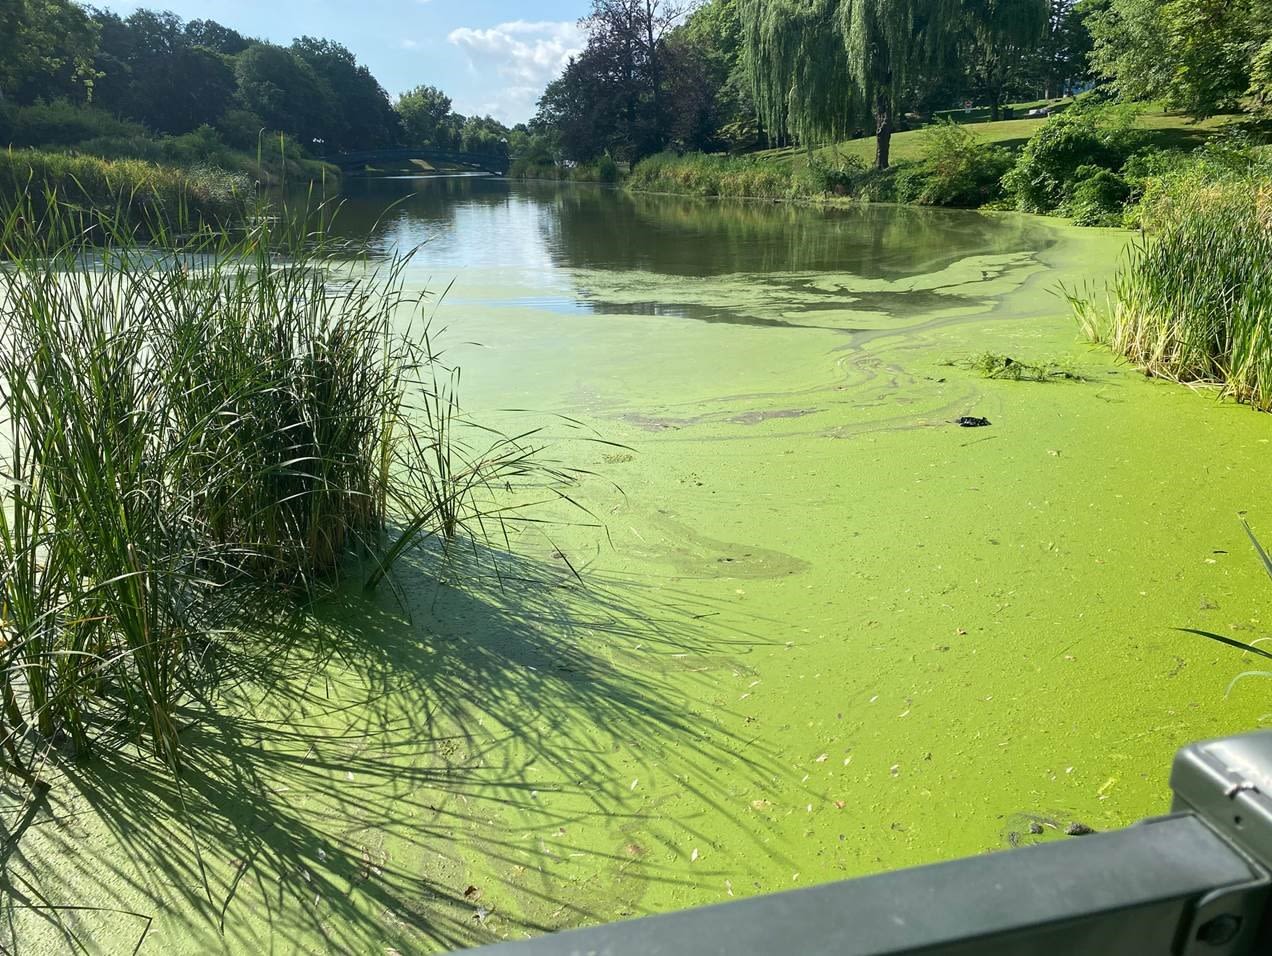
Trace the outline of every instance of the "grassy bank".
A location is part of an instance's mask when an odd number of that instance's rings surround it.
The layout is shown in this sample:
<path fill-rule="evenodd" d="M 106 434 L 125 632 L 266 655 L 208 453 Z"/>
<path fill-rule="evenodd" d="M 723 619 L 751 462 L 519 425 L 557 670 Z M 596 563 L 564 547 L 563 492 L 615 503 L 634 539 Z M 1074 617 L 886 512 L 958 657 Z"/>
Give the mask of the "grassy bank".
<path fill-rule="evenodd" d="M 0 210 L 44 209 L 55 203 L 86 215 L 85 226 L 99 224 L 103 215 L 116 226 L 125 223 L 146 233 L 169 228 L 184 232 L 201 224 L 221 228 L 241 220 L 255 200 L 255 186 L 247 177 L 207 166 L 185 169 L 137 160 L 110 160 L 89 156 L 75 156 L 31 150 L 0 151 Z"/>
<path fill-rule="evenodd" d="M 290 137 L 253 126 L 222 131 L 205 125 L 182 135 L 155 135 L 140 124 L 116 117 L 96 109 L 60 101 L 25 106 L 0 102 L 0 146 L 114 160 L 138 160 L 157 165 L 197 168 L 210 167 L 225 170 L 268 186 L 337 180 L 340 174 L 338 168 L 311 157 L 303 147 Z"/>
<path fill-rule="evenodd" d="M 789 148 L 738 156 L 692 154 L 652 156 L 637 165 L 628 181 L 632 188 L 689 195 L 817 201 L 837 197 L 865 200 L 970 207 L 993 205 L 1068 216 L 1084 224 L 1111 224 L 1136 191 L 1134 178 L 1143 176 L 1144 164 L 1127 171 L 1128 161 L 1159 153 L 1186 153 L 1202 145 L 1226 124 L 1223 118 L 1197 123 L 1142 107 L 1109 107 L 1083 100 L 1055 118 L 959 124 L 947 120 L 893 136 L 893 167 L 882 172 L 871 167 L 874 145 L 871 139 L 854 140 L 810 150 Z M 1103 170 L 1105 180 L 1086 187 L 1080 196 L 1078 187 Z"/>
<path fill-rule="evenodd" d="M 33 780 L 43 762 L 119 743 L 143 743 L 164 765 L 178 767 L 184 744 L 177 714 L 182 705 L 203 695 L 216 674 L 219 648 L 274 602 L 314 593 L 349 573 L 377 586 L 398 559 L 425 538 L 479 536 L 502 521 L 498 501 L 526 484 L 567 478 L 538 467 L 530 438 L 508 439 L 470 426 L 459 411 L 454 374 L 440 363 L 424 327 L 403 333 L 402 314 L 424 309 L 425 295 L 403 291 L 402 272 L 410 256 L 366 264 L 327 242 L 325 217 L 257 218 L 245 235 L 202 233 L 188 241 L 160 231 L 139 245 L 132 223 L 99 218 L 85 246 L 84 214 L 30 200 L 14 205 L 0 222 L 0 314 L 6 322 L 0 341 L 0 471 L 5 477 L 0 515 L 0 750 L 9 771 Z M 167 201 L 185 201 L 184 184 L 152 186 Z M 114 199 L 118 185 L 108 179 L 97 198 Z M 140 164 L 136 176 L 156 175 Z"/>

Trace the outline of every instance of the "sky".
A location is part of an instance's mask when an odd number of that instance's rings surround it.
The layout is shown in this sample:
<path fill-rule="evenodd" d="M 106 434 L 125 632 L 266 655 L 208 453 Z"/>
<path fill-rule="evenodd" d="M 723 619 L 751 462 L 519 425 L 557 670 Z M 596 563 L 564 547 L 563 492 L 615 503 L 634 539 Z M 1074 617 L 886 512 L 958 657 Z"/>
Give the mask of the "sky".
<path fill-rule="evenodd" d="M 322 36 L 344 44 L 372 71 L 393 98 L 418 85 L 436 85 L 452 97 L 455 111 L 468 115 L 490 115 L 510 125 L 530 118 L 544 86 L 562 70 L 569 56 L 580 49 L 584 41 L 576 20 L 591 8 L 588 0 L 305 0 L 161 0 L 139 3 L 134 0 L 98 0 L 93 4 L 126 15 L 139 7 L 171 11 L 184 19 L 209 18 L 248 35 L 285 45 L 299 35 Z"/>

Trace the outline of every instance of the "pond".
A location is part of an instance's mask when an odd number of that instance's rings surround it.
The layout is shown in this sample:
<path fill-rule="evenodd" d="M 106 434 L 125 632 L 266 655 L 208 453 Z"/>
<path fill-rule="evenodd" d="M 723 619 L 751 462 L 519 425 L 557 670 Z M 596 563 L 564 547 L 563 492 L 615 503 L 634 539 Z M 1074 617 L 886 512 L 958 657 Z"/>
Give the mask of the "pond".
<path fill-rule="evenodd" d="M 518 525 L 501 559 L 461 550 L 439 565 L 400 571 L 397 592 L 372 599 L 351 592 L 260 628 L 269 655 L 218 685 L 215 716 L 191 723 L 191 762 L 179 786 L 121 752 L 92 759 L 55 787 L 8 862 L 7 936 L 43 952 L 77 938 L 91 952 L 343 952 L 428 951 L 726 900 L 1064 836 L 1071 822 L 1105 830 L 1169 810 L 1169 758 L 1182 743 L 1250 728 L 1268 711 L 1268 684 L 1230 681 L 1249 663 L 1180 627 L 1258 638 L 1269 587 L 1237 515 L 1272 537 L 1272 501 L 1264 474 L 1272 420 L 1183 387 L 1149 380 L 1081 342 L 1060 290 L 1106 281 L 1130 236 L 1017 215 L 873 206 L 834 209 L 635 195 L 613 190 L 456 178 L 349 181 L 338 228 L 384 252 L 420 246 L 407 282 L 439 292 L 433 323 L 474 417 L 506 429 L 543 426 L 551 456 L 588 474 L 570 494 L 587 510 L 550 505 L 547 525 Z M 1071 372 L 1044 382 L 986 379 L 967 365 L 986 352 Z M 958 428 L 960 416 L 988 418 L 988 427 Z M 321 654 L 300 636 L 323 631 Z"/>

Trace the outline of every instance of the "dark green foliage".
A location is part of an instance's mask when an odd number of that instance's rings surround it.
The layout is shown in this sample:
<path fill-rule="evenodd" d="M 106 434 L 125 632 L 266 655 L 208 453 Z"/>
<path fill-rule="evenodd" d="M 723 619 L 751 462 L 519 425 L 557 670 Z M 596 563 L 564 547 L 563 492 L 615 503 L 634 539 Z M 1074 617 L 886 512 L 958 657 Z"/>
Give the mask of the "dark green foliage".
<path fill-rule="evenodd" d="M 980 143 L 970 128 L 946 121 L 935 125 L 926 131 L 923 157 L 918 163 L 902 168 L 897 175 L 897 197 L 898 201 L 928 205 L 978 207 L 998 199 L 1002 192 L 1001 179 L 1013 163 L 1012 155 L 1000 147 Z"/>
<path fill-rule="evenodd" d="M 1068 201 L 1079 179 L 1078 170 L 1086 166 L 1117 171 L 1145 142 L 1144 134 L 1132 127 L 1132 116 L 1125 111 L 1106 107 L 1086 106 L 1072 108 L 1050 119 L 1028 141 L 1014 165 L 1004 178 L 1004 188 L 1023 212 L 1050 213 L 1061 209 Z"/>
<path fill-rule="evenodd" d="M 852 193 L 855 185 L 866 171 L 866 165 L 855 156 L 841 157 L 833 164 L 815 155 L 810 160 L 804 178 L 809 190 L 815 194 L 846 196 Z"/>
<path fill-rule="evenodd" d="M 237 99 L 240 106 L 260 116 L 269 128 L 286 132 L 306 143 L 323 137 L 330 131 L 335 104 L 329 89 L 322 83 L 313 67 L 287 49 L 269 44 L 254 44 L 236 58 L 234 68 L 238 86 Z"/>
<path fill-rule="evenodd" d="M 620 178 L 620 169 L 614 159 L 607 154 L 601 157 L 595 164 L 597 181 L 606 184 L 616 184 Z"/>
<path fill-rule="evenodd" d="M 1117 226 L 1123 223 L 1125 205 L 1131 196 L 1131 186 L 1123 177 L 1108 169 L 1090 166 L 1079 167 L 1075 174 L 1076 181 L 1064 211 L 1077 225 L 1090 226 Z"/>
<path fill-rule="evenodd" d="M 56 148 L 70 147 L 95 138 L 109 138 L 128 139 L 148 136 L 146 129 L 140 124 L 120 119 L 101 109 L 75 104 L 63 99 L 21 107 L 15 103 L 0 103 L 0 146 Z"/>
<path fill-rule="evenodd" d="M 293 42 L 291 52 L 311 67 L 330 97 L 334 112 L 327 118 L 322 137 L 329 148 L 369 148 L 397 143 L 401 133 L 399 120 L 385 91 L 366 67 L 359 64 L 352 52 L 342 45 L 329 40 L 304 36 Z"/>
<path fill-rule="evenodd" d="M 97 40 L 95 27 L 84 8 L 72 0 L 0 0 L 0 100 L 13 99 L 22 104 L 28 104 L 42 98 L 70 97 L 81 103 L 90 96 L 94 85 L 93 56 Z"/>
<path fill-rule="evenodd" d="M 1087 0 L 1087 20 L 1094 42 L 1092 66 L 1120 96 L 1129 99 L 1164 99 L 1168 105 L 1199 117 L 1239 108 L 1249 92 L 1261 97 L 1266 77 L 1265 58 L 1272 43 L 1272 6 L 1264 0 Z"/>

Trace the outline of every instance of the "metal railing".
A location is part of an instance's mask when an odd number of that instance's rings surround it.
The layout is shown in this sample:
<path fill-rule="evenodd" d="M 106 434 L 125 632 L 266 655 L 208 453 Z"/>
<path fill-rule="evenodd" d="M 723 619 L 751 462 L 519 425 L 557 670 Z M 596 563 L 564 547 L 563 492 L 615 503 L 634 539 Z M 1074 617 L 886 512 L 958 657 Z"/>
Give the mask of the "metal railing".
<path fill-rule="evenodd" d="M 1190 745 L 1176 755 L 1171 777 L 1173 814 L 1144 821 L 1123 830 L 707 907 L 470 950 L 472 956 L 660 956 L 683 954 L 826 956 L 1067 956 L 1272 956 L 1272 920 L 1269 915 L 1272 862 L 1272 731 Z"/>

